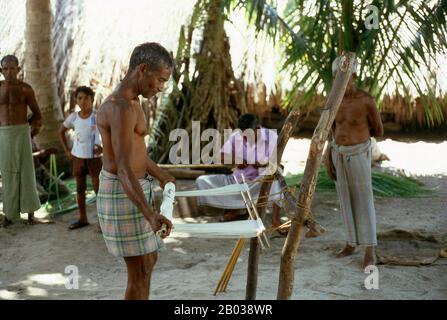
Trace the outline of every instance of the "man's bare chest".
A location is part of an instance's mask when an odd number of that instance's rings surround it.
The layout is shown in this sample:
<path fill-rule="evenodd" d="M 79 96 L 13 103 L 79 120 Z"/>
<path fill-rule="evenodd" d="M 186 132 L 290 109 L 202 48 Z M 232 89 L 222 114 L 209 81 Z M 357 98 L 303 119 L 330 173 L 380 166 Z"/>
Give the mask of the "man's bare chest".
<path fill-rule="evenodd" d="M 136 136 L 143 137 L 146 135 L 147 131 L 147 125 L 144 113 L 140 104 L 138 103 L 132 103 L 132 108 L 135 116 L 136 122 L 135 120 L 134 132 Z"/>
<path fill-rule="evenodd" d="M 26 107 L 26 100 L 20 86 L 8 86 L 4 84 L 3 83 L 0 87 L 0 105 L 4 107 Z"/>
<path fill-rule="evenodd" d="M 353 122 L 358 123 L 363 122 L 367 120 L 367 114 L 366 109 L 364 105 L 360 99 L 343 99 L 341 104 L 337 113 L 336 120 L 337 123 L 342 122 Z"/>

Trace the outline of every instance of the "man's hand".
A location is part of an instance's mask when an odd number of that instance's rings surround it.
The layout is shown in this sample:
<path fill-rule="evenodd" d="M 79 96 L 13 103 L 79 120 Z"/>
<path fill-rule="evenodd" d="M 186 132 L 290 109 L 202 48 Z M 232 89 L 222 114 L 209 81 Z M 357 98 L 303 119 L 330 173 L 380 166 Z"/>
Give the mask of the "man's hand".
<path fill-rule="evenodd" d="M 71 161 L 74 159 L 72 153 L 70 151 L 66 151 L 65 153 L 68 159 Z"/>
<path fill-rule="evenodd" d="M 240 164 L 237 164 L 236 168 L 237 167 L 239 169 L 244 169 L 248 167 L 248 165 L 244 163 Z"/>
<path fill-rule="evenodd" d="M 336 181 L 336 170 L 332 160 L 331 152 L 329 151 L 327 154 L 325 163 L 327 172 L 330 178 L 334 181 Z"/>
<path fill-rule="evenodd" d="M 95 144 L 94 149 L 94 153 L 95 155 L 99 155 L 102 154 L 103 149 L 102 146 L 101 146 L 97 144 Z"/>
<path fill-rule="evenodd" d="M 172 227 L 172 222 L 164 216 L 158 213 L 152 213 L 148 219 L 148 220 L 151 225 L 152 229 L 154 233 L 158 232 L 161 229 L 163 225 L 166 225 L 166 229 L 165 232 L 160 234 L 161 238 L 165 238 L 170 235 L 170 234 Z"/>
<path fill-rule="evenodd" d="M 31 137 L 34 137 L 35 136 L 40 132 L 41 126 L 40 124 L 32 123 L 31 121 L 30 125 L 31 127 Z"/>

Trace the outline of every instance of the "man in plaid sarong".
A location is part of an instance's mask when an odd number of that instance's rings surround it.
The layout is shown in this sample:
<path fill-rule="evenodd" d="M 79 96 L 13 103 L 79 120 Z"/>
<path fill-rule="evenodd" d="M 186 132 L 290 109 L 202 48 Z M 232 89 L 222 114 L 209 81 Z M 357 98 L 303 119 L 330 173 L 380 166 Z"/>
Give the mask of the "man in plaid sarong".
<path fill-rule="evenodd" d="M 150 181 L 145 177 L 149 174 L 159 180 L 162 189 L 167 182 L 174 182 L 174 178 L 158 167 L 147 155 L 144 139 L 147 128 L 144 114 L 138 96 L 150 98 L 162 91 L 173 70 L 173 61 L 168 51 L 157 43 L 144 43 L 134 48 L 130 60 L 129 69 L 123 80 L 101 106 L 97 114 L 97 123 L 103 142 L 103 169 L 100 175 L 100 183 L 97 201 L 98 216 L 104 239 L 110 254 L 124 258 L 127 268 L 128 280 L 124 299 L 148 299 L 149 295 L 151 274 L 157 259 L 157 252 L 162 246 L 162 241 L 157 232 L 163 224 L 167 225 L 167 231 L 162 237 L 168 236 L 173 224 L 162 215 L 153 211 L 149 205 L 151 194 Z"/>

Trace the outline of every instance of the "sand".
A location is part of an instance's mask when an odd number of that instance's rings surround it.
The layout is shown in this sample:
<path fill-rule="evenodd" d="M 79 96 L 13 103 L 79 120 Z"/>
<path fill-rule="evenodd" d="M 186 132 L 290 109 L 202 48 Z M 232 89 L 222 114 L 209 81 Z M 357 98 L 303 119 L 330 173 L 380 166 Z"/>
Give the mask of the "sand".
<path fill-rule="evenodd" d="M 107 252 L 102 236 L 98 231 L 95 204 L 87 207 L 91 226 L 79 230 L 67 231 L 68 224 L 77 218 L 77 211 L 55 216 L 55 224 L 30 226 L 19 224 L 0 229 L 0 299 L 122 299 L 126 284 L 126 269 L 122 259 L 113 257 Z M 336 194 L 328 192 L 317 194 L 314 200 L 313 208 L 316 220 L 329 230 L 321 237 L 303 240 L 297 256 L 293 299 L 447 299 L 447 258 L 439 259 L 432 265 L 421 267 L 411 267 L 379 265 L 379 290 L 366 290 L 364 283 L 367 276 L 361 268 L 362 250 L 358 250 L 353 256 L 341 259 L 334 258 L 335 253 L 343 246 L 343 229 Z M 151 299 L 244 299 L 247 267 L 248 245 L 247 241 L 235 269 L 226 293 L 212 295 L 237 239 L 177 239 L 171 238 L 166 241 L 167 247 L 160 255 L 152 278 Z M 378 232 L 396 227 L 408 230 L 420 229 L 431 232 L 447 232 L 447 143 L 406 143 L 387 140 L 379 143 L 380 148 L 392 159 L 383 166 L 398 167 L 415 176 L 437 192 L 427 197 L 415 199 L 376 198 Z M 260 260 L 257 299 L 276 299 L 281 251 L 285 238 L 275 237 L 270 240 L 271 247 L 263 251 Z M 287 147 L 284 160 L 287 172 L 295 173 L 303 171 L 309 145 L 309 139 L 292 139 Z M 70 266 L 76 266 L 79 272 L 79 287 L 70 289 L 65 286 L 73 273 Z M 183 183 L 192 187 L 193 181 Z"/>

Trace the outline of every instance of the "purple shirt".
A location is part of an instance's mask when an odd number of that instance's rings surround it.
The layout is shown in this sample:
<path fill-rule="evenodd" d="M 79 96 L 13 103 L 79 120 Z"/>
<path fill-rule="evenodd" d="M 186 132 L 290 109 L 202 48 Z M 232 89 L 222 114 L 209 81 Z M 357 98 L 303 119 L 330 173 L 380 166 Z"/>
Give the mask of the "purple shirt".
<path fill-rule="evenodd" d="M 234 164 L 248 163 L 248 166 L 242 169 L 236 168 L 234 170 L 234 174 L 239 181 L 242 181 L 242 174 L 247 181 L 255 180 L 259 175 L 259 169 L 252 165 L 257 162 L 264 165 L 270 161 L 276 161 L 276 154 L 277 135 L 276 130 L 273 130 L 265 128 L 261 128 L 250 132 L 257 134 L 258 138 L 255 144 L 254 134 L 247 134 L 248 130 L 245 131 L 246 134 L 245 139 L 240 129 L 235 130 L 230 137 L 225 143 L 221 149 L 221 153 L 234 156 Z"/>

